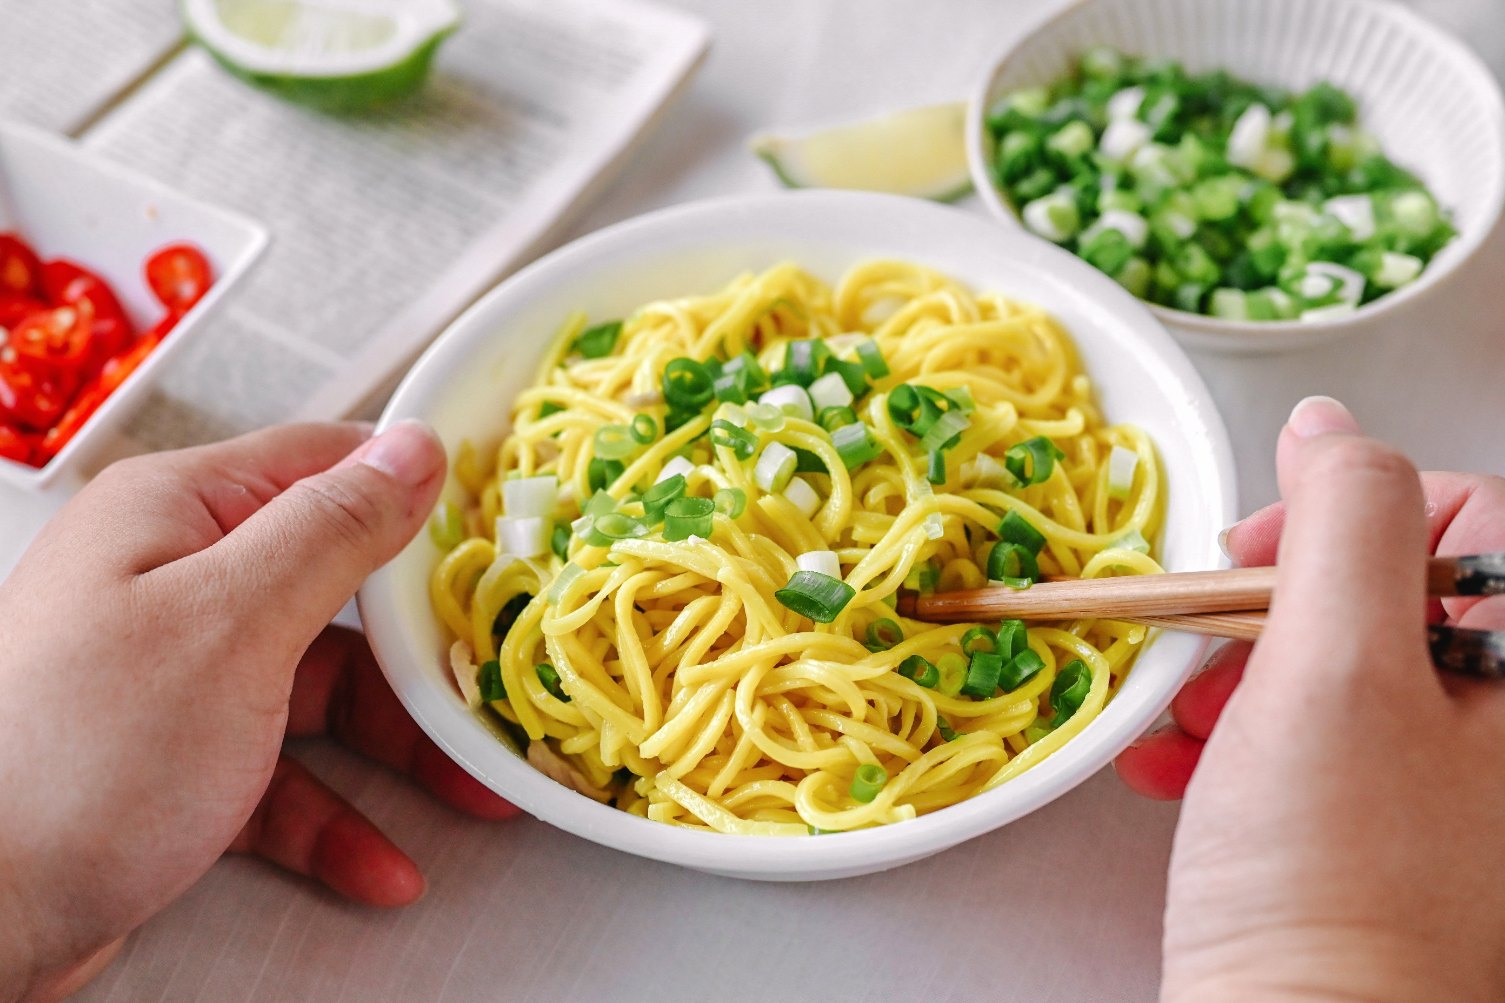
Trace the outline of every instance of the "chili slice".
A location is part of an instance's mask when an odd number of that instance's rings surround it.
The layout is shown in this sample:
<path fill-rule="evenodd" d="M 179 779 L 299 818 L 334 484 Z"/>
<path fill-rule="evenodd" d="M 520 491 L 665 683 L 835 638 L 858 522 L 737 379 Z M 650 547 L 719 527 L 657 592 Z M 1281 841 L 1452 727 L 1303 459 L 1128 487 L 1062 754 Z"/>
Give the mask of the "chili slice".
<path fill-rule="evenodd" d="M 147 284 L 160 302 L 171 310 L 186 312 L 206 293 L 212 281 L 210 264 L 202 251 L 190 244 L 183 243 L 165 246 L 148 259 L 145 266 Z"/>

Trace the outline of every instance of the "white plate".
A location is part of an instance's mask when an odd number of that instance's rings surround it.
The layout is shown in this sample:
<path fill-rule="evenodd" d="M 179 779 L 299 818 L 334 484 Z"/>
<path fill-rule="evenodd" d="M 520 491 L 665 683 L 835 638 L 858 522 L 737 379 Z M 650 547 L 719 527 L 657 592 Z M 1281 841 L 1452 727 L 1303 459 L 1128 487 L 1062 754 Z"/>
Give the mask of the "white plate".
<path fill-rule="evenodd" d="M 0 231 L 16 231 L 45 260 L 61 257 L 77 261 L 109 282 L 138 332 L 152 328 L 165 312 L 145 284 L 144 263 L 151 253 L 167 244 L 185 241 L 197 245 L 208 256 L 215 278 L 211 289 L 57 455 L 40 470 L 0 458 L 0 479 L 25 487 L 42 488 L 72 466 L 127 416 L 168 361 L 203 330 L 204 323 L 262 252 L 268 241 L 266 229 L 249 219 L 181 195 L 64 138 L 25 125 L 0 125 Z"/>
<path fill-rule="evenodd" d="M 409 372 L 381 419 L 384 427 L 409 416 L 431 421 L 452 454 L 461 441 L 494 442 L 503 431 L 512 398 L 527 385 L 554 332 L 570 311 L 585 309 L 593 319 L 624 315 L 651 300 L 713 291 L 740 272 L 791 259 L 829 281 L 856 262 L 880 256 L 920 261 L 981 290 L 993 290 L 1043 305 L 1071 331 L 1109 419 L 1139 423 L 1153 436 L 1164 458 L 1169 496 L 1162 557 L 1172 570 L 1206 569 L 1220 564 L 1215 535 L 1235 517 L 1234 472 L 1226 433 L 1207 389 L 1179 349 L 1137 301 L 1106 277 L 1066 252 L 958 210 L 885 195 L 814 191 L 709 201 L 657 212 L 604 230 L 555 252 L 502 284 L 452 325 Z M 1207 648 L 1205 639 L 1167 633 L 1152 640 L 1114 701 L 1078 737 L 1029 773 L 984 795 L 906 823 L 812 839 L 736 836 L 674 828 L 597 804 L 536 772 L 466 708 L 448 670 L 446 639 L 428 601 L 427 580 L 439 552 L 424 533 L 368 580 L 359 597 L 362 619 L 387 679 L 416 721 L 453 758 L 483 783 L 536 816 L 577 835 L 642 856 L 738 877 L 788 880 L 833 878 L 875 871 L 913 861 L 1002 825 L 1056 798 L 1104 766 L 1162 711 Z M 453 477 L 445 490 L 460 498 Z"/>
<path fill-rule="evenodd" d="M 1476 251 L 1495 225 L 1505 201 L 1505 104 L 1494 76 L 1466 46 L 1397 3 L 1356 0 L 1082 0 L 1006 47 L 975 89 L 968 111 L 967 144 L 975 189 L 994 216 L 1015 229 L 1023 226 L 991 180 L 993 153 L 984 124 L 985 112 L 1000 96 L 1022 87 L 1053 83 L 1070 74 L 1082 52 L 1098 45 L 1148 57 L 1176 59 L 1194 73 L 1221 69 L 1258 83 L 1301 90 L 1325 79 L 1356 97 L 1361 125 L 1376 135 L 1387 157 L 1418 175 L 1452 216 L 1459 235 L 1430 262 L 1419 280 L 1342 318 L 1313 322 L 1237 322 L 1151 305 L 1151 309 L 1181 341 L 1194 347 L 1241 353 L 1265 353 L 1307 346 L 1372 329 L 1370 324 L 1404 306 L 1415 307 L 1444 295 L 1448 278 Z"/>

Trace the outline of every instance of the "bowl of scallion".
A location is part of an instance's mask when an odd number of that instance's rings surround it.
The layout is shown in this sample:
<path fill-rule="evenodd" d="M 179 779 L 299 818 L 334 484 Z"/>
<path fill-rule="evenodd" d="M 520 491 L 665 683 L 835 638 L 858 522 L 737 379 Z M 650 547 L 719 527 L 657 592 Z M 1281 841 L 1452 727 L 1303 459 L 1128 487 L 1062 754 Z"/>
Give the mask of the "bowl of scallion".
<path fill-rule="evenodd" d="M 1397 4 L 1360 0 L 1085 0 L 1006 48 L 973 94 L 968 121 L 969 160 L 977 192 L 995 216 L 1076 253 L 1146 302 L 1179 339 L 1195 347 L 1238 352 L 1277 352 L 1368 330 L 1386 314 L 1434 295 L 1493 230 L 1505 200 L 1505 109 L 1496 80 L 1466 46 Z"/>

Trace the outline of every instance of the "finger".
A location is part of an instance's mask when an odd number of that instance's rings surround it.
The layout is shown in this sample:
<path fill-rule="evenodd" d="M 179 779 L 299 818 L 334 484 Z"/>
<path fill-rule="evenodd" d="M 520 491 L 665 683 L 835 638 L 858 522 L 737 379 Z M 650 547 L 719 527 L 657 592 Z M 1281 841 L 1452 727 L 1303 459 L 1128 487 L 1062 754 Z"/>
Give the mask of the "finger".
<path fill-rule="evenodd" d="M 1299 660 L 1273 659 L 1259 662 L 1261 669 L 1300 691 L 1352 678 L 1395 685 L 1424 680 L 1436 689 L 1435 674 L 1414 672 L 1414 666 L 1426 659 L 1424 616 L 1426 594 L 1423 555 L 1427 538 L 1419 476 L 1406 458 L 1388 445 L 1357 435 L 1357 424 L 1342 405 L 1328 398 L 1307 398 L 1292 412 L 1278 450 L 1279 476 L 1288 511 L 1279 549 L 1277 584 L 1261 649 L 1293 651 L 1325 634 L 1341 641 L 1328 646 L 1324 673 L 1308 673 Z"/>
<path fill-rule="evenodd" d="M 296 874 L 319 881 L 341 895 L 366 905 L 390 907 L 410 904 L 422 895 L 426 886 L 417 866 L 364 816 L 294 759 L 284 756 L 279 760 L 270 785 L 247 823 L 229 850 L 259 856 Z"/>
<path fill-rule="evenodd" d="M 1203 740 L 1209 738 L 1220 715 L 1242 678 L 1252 645 L 1244 643 L 1231 643 L 1223 646 L 1215 653 L 1206 666 L 1185 685 L 1173 700 L 1171 707 L 1172 716 L 1179 728 L 1188 735 Z"/>
<path fill-rule="evenodd" d="M 369 437 L 369 426 L 363 423 L 285 425 L 256 432 L 215 444 L 125 459 L 108 467 L 63 511 L 58 532 L 75 541 L 85 541 L 101 562 L 108 562 L 117 573 L 140 574 L 210 546 L 295 481 L 334 465 Z"/>
<path fill-rule="evenodd" d="M 330 626 L 313 642 L 299 665 L 290 700 L 288 735 L 329 734 L 351 749 L 411 777 L 438 798 L 456 809 L 481 818 L 499 820 L 519 815 L 519 810 L 475 779 L 439 749 L 405 711 L 387 683 L 361 633 Z"/>
<path fill-rule="evenodd" d="M 1421 473 L 1428 527 L 1429 552 L 1443 554 L 1463 554 L 1489 552 L 1505 549 L 1505 479 L 1494 476 L 1430 471 Z M 1257 511 L 1225 531 L 1221 541 L 1225 552 L 1236 565 L 1243 567 L 1274 565 L 1279 540 L 1285 517 L 1284 502 L 1276 502 Z"/>
<path fill-rule="evenodd" d="M 444 449 L 430 428 L 418 422 L 400 422 L 356 449 L 332 468 L 295 481 L 213 546 L 152 573 L 173 573 L 180 588 L 190 584 L 206 604 L 230 608 L 254 601 L 259 621 L 271 627 L 246 642 L 268 644 L 273 663 L 303 651 L 346 602 L 367 575 L 395 555 L 421 527 L 441 487 L 445 465 Z"/>
<path fill-rule="evenodd" d="M 1119 755 L 1115 761 L 1116 772 L 1128 787 L 1143 796 L 1158 800 L 1175 800 L 1183 797 L 1200 757 L 1204 744 L 1202 740 L 1190 736 L 1174 726 L 1168 726 L 1146 736 Z"/>

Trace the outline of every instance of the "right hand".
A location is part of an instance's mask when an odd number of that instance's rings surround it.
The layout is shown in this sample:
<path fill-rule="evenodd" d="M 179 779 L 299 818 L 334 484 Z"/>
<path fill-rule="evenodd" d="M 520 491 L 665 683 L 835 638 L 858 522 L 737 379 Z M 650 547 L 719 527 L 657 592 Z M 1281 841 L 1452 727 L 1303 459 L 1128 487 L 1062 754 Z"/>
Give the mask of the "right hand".
<path fill-rule="evenodd" d="M 1172 857 L 1165 935 L 1164 999 L 1498 1000 L 1505 997 L 1505 870 L 1497 861 L 1505 836 L 1505 683 L 1440 677 L 1428 658 L 1422 552 L 1465 553 L 1505 549 L 1505 480 L 1445 474 L 1420 479 L 1404 456 L 1362 435 L 1342 405 L 1320 397 L 1299 404 L 1280 439 L 1279 468 L 1284 505 L 1258 513 L 1229 533 L 1228 547 L 1240 564 L 1272 564 L 1279 549 L 1280 578 L 1267 629 L 1258 644 L 1225 646 L 1172 706 L 1176 724 L 1143 740 L 1120 757 L 1117 769 L 1131 787 L 1155 797 L 1186 796 Z M 1475 628 L 1505 628 L 1505 598 L 1446 601 L 1451 622 Z"/>

